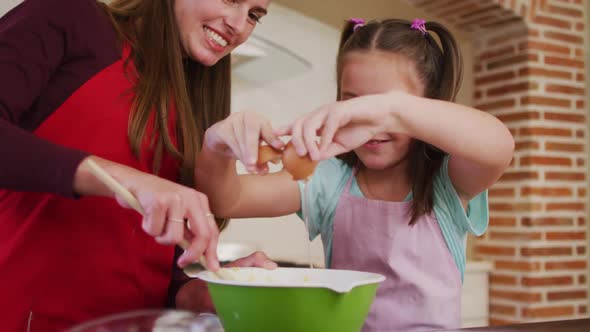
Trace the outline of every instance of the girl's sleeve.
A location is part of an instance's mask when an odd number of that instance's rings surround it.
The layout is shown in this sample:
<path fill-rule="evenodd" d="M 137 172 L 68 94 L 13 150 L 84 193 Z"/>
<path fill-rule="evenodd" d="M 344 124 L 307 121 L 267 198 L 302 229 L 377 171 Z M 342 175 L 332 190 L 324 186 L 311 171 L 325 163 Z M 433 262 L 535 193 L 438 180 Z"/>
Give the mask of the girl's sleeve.
<path fill-rule="evenodd" d="M 336 159 L 330 159 L 319 163 L 311 179 L 307 185 L 308 197 L 307 195 L 308 211 L 308 218 L 310 241 L 320 234 L 327 234 L 331 236 L 335 210 L 340 196 L 351 173 L 351 169 L 343 161 Z M 305 191 L 306 183 L 299 181 L 299 184 L 302 204 L 306 198 Z M 297 214 L 303 220 L 305 219 L 301 209 Z"/>
<path fill-rule="evenodd" d="M 465 210 L 448 174 L 448 163 L 450 158 L 448 155 L 444 160 L 443 164 L 438 175 L 434 181 L 434 198 L 436 208 L 447 218 L 454 223 L 456 228 L 462 232 L 469 232 L 477 236 L 481 235 L 487 230 L 489 218 L 488 201 L 488 194 L 487 190 L 482 192 L 470 200 L 466 210 Z"/>

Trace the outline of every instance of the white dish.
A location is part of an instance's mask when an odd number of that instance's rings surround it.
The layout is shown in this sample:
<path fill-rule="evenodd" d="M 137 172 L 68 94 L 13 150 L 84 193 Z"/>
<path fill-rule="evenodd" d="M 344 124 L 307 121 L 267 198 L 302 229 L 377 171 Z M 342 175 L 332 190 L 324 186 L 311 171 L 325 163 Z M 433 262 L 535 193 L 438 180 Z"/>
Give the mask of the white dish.
<path fill-rule="evenodd" d="M 379 283 L 385 280 L 385 277 L 379 274 L 364 272 L 344 270 L 318 269 L 292 268 L 278 268 L 273 270 L 269 270 L 260 268 L 229 268 L 225 270 L 231 274 L 231 279 L 220 279 L 213 273 L 209 271 L 204 271 L 197 273 L 187 273 L 192 277 L 196 277 L 208 282 L 217 284 L 238 286 L 255 287 L 302 288 L 327 288 L 339 293 L 346 293 L 356 287 L 369 284 Z"/>

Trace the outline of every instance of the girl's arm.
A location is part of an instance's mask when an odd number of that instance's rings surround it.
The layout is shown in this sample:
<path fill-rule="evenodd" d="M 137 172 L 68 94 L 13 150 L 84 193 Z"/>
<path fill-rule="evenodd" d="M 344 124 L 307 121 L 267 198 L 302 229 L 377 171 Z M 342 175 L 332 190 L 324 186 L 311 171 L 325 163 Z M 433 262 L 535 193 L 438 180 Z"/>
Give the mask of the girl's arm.
<path fill-rule="evenodd" d="M 503 123 L 490 114 L 468 107 L 454 103 L 418 97 L 399 91 L 393 91 L 386 94 L 363 96 L 325 106 L 295 122 L 292 126 L 275 133 L 280 134 L 292 133 L 292 141 L 300 154 L 310 153 L 312 159 L 327 158 L 357 148 L 379 133 L 389 133 L 404 134 L 431 144 L 450 154 L 449 174 L 457 191 L 463 200 L 468 200 L 495 183 L 510 163 L 514 148 L 514 141 L 509 131 Z M 314 147 L 317 132 L 321 133 L 321 144 L 319 148 Z"/>
<path fill-rule="evenodd" d="M 260 115 L 245 112 L 233 114 L 225 120 L 218 123 L 207 130 L 202 148 L 198 158 L 195 173 L 195 179 L 197 188 L 208 196 L 211 209 L 216 216 L 228 218 L 272 217 L 290 214 L 300 210 L 300 195 L 297 183 L 293 181 L 290 175 L 283 171 L 263 176 L 249 174 L 245 175 L 237 175 L 236 160 L 242 161 L 248 170 L 253 173 L 264 174 L 268 172 L 268 165 L 257 165 L 258 151 L 261 139 L 277 148 L 281 148 L 283 143 L 273 135 L 268 121 Z"/>
<path fill-rule="evenodd" d="M 513 155 L 514 147 L 513 137 L 505 125 L 495 117 L 487 113 L 455 103 L 417 97 L 405 94 L 395 94 L 391 97 L 400 99 L 399 104 L 393 103 L 390 114 L 393 119 L 392 123 L 398 123 L 390 129 L 398 129 L 411 136 L 440 148 L 451 156 L 449 163 L 449 175 L 460 197 L 467 201 L 491 186 L 498 180 L 510 163 Z M 399 105 L 406 105 L 402 110 Z"/>

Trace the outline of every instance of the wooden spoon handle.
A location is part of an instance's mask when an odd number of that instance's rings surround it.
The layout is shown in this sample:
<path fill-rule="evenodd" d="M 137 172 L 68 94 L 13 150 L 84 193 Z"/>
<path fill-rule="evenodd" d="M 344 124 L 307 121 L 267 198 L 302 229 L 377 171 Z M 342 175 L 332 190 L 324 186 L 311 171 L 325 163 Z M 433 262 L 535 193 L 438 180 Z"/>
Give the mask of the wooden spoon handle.
<path fill-rule="evenodd" d="M 89 168 L 90 172 L 102 182 L 106 186 L 114 193 L 118 195 L 122 199 L 131 207 L 135 210 L 142 215 L 144 215 L 144 211 L 139 202 L 131 192 L 124 187 L 109 174 L 100 166 L 95 162 L 91 158 L 86 161 Z M 178 245 L 185 250 L 187 250 L 190 244 L 186 239 L 182 239 L 184 240 Z"/>

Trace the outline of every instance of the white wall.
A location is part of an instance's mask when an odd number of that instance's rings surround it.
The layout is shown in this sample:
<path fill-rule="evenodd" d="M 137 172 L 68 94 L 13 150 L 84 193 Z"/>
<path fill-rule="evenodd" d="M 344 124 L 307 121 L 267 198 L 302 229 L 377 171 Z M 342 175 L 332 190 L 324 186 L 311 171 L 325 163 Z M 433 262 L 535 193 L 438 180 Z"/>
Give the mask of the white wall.
<path fill-rule="evenodd" d="M 0 3 L 0 16 L 2 16 L 11 9 L 19 3 L 23 1 L 21 0 L 1 0 Z"/>

